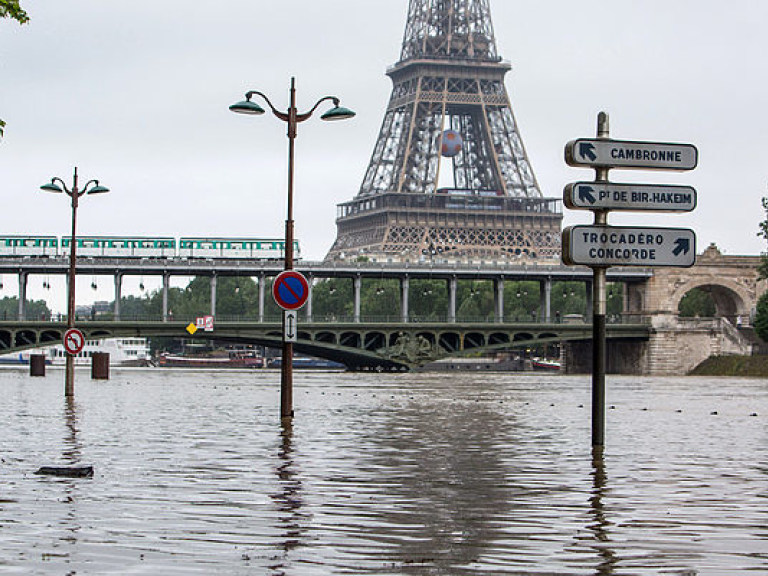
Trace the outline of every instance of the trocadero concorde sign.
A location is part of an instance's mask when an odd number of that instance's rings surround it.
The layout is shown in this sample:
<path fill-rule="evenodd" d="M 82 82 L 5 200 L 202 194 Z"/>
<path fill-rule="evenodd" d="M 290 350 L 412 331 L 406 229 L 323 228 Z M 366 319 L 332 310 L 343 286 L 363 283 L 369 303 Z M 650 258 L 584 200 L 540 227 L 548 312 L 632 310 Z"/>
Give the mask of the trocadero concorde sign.
<path fill-rule="evenodd" d="M 688 229 L 676 228 L 620 227 L 595 225 L 580 225 L 566 228 L 563 233 L 563 247 L 562 258 L 566 265 L 583 265 L 595 267 L 620 266 L 665 267 L 692 267 L 696 262 L 696 237 L 694 232 Z"/>

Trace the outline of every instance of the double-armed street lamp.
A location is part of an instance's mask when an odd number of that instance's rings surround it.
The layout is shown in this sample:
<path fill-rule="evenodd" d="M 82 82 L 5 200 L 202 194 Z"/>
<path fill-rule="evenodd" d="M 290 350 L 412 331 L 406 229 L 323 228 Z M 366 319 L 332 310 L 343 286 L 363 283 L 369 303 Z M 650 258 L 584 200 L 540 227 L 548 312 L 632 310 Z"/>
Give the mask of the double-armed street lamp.
<path fill-rule="evenodd" d="M 284 112 L 277 110 L 267 96 L 258 91 L 246 92 L 245 99 L 229 107 L 231 111 L 241 114 L 252 115 L 260 115 L 265 113 L 265 109 L 251 99 L 255 96 L 262 98 L 277 118 L 287 123 L 287 135 L 289 140 L 288 167 L 287 212 L 285 227 L 285 240 L 284 267 L 286 271 L 293 269 L 294 262 L 293 255 L 294 233 L 293 207 L 294 165 L 294 143 L 297 133 L 298 124 L 309 119 L 321 104 L 326 101 L 333 101 L 333 107 L 321 115 L 321 119 L 327 121 L 345 120 L 355 116 L 354 112 L 341 106 L 338 97 L 326 96 L 317 101 L 308 112 L 299 113 L 296 106 L 295 78 L 291 78 L 290 103 L 288 110 Z M 292 364 L 293 354 L 293 344 L 284 338 L 282 349 L 281 376 L 281 421 L 288 424 L 293 416 Z"/>
<path fill-rule="evenodd" d="M 68 330 L 75 327 L 75 289 L 76 267 L 76 226 L 79 198 L 85 194 L 96 194 L 109 192 L 108 188 L 100 185 L 98 180 L 90 180 L 80 189 L 78 182 L 78 172 L 75 166 L 72 188 L 68 188 L 65 182 L 57 177 L 52 178 L 50 183 L 41 186 L 41 190 L 54 193 L 64 193 L 70 196 L 72 209 L 70 257 L 68 280 L 68 301 L 67 324 Z M 66 358 L 65 383 L 65 396 L 70 397 L 74 395 L 74 355 L 67 353 Z"/>

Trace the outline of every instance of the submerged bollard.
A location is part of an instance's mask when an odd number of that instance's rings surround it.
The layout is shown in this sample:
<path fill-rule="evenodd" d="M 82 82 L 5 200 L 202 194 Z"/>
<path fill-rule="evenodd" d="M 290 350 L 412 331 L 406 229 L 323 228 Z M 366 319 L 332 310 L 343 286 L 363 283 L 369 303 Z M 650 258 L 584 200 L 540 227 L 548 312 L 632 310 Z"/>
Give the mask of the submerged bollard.
<path fill-rule="evenodd" d="M 39 354 L 31 354 L 30 357 L 30 376 L 35 377 L 44 377 L 46 372 L 45 362 L 46 358 L 45 355 Z"/>
<path fill-rule="evenodd" d="M 91 377 L 95 380 L 109 380 L 109 360 L 110 356 L 109 353 L 97 352 L 92 355 L 92 370 Z"/>

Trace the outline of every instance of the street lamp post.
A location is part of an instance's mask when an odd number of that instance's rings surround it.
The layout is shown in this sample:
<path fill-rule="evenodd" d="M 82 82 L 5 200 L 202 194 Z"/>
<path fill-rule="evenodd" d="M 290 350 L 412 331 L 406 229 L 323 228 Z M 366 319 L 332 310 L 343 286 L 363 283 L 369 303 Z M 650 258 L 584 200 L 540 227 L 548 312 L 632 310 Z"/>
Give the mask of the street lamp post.
<path fill-rule="evenodd" d="M 284 271 L 292 270 L 294 265 L 293 251 L 294 237 L 293 202 L 294 172 L 294 143 L 297 133 L 298 124 L 309 119 L 322 102 L 332 101 L 334 106 L 322 115 L 321 119 L 327 121 L 346 120 L 356 115 L 353 111 L 339 106 L 339 99 L 332 96 L 326 96 L 317 101 L 308 112 L 299 113 L 296 106 L 295 78 L 291 78 L 290 97 L 290 105 L 286 112 L 277 110 L 267 96 L 258 91 L 250 91 L 245 94 L 246 99 L 230 106 L 230 110 L 236 113 L 250 115 L 260 115 L 266 112 L 259 104 L 251 101 L 254 95 L 262 98 L 277 118 L 287 123 L 287 134 L 289 142 L 288 159 L 287 208 L 285 234 Z M 293 416 L 293 344 L 284 338 L 282 348 L 281 377 L 281 422 L 289 423 Z"/>
<path fill-rule="evenodd" d="M 67 325 L 68 329 L 75 328 L 75 289 L 76 267 L 76 232 L 77 210 L 79 199 L 83 194 L 94 194 L 110 192 L 108 188 L 100 185 L 98 180 L 90 180 L 80 189 L 78 183 L 78 172 L 75 166 L 72 189 L 68 188 L 64 181 L 57 177 L 52 178 L 51 182 L 42 186 L 42 190 L 54 193 L 65 193 L 70 196 L 72 209 L 70 257 L 68 279 L 68 302 Z M 65 383 L 65 396 L 70 397 L 74 395 L 74 355 L 66 354 Z"/>

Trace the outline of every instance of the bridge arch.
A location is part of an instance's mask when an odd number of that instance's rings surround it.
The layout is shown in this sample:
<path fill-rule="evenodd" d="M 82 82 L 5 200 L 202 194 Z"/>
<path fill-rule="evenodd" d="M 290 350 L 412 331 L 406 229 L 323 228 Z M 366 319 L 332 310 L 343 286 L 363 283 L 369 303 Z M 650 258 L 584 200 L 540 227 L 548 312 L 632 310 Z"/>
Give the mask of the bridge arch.
<path fill-rule="evenodd" d="M 738 316 L 749 316 L 752 306 L 751 302 L 752 298 L 742 286 L 730 279 L 723 279 L 715 282 L 705 279 L 701 279 L 697 281 L 692 281 L 680 286 L 670 298 L 670 302 L 673 310 L 678 311 L 684 298 L 694 290 L 702 290 L 710 296 L 715 307 L 715 317 L 722 317 L 734 319 Z"/>
<path fill-rule="evenodd" d="M 628 312 L 641 315 L 654 316 L 678 315 L 679 305 L 686 293 L 698 288 L 705 290 L 711 294 L 717 310 L 716 316 L 734 319 L 740 315 L 748 319 L 756 305 L 759 295 L 766 289 L 758 274 L 759 256 L 737 256 L 723 255 L 715 245 L 711 245 L 697 258 L 695 266 L 686 269 L 670 268 L 656 268 L 652 277 L 645 283 L 630 287 L 628 297 Z"/>

